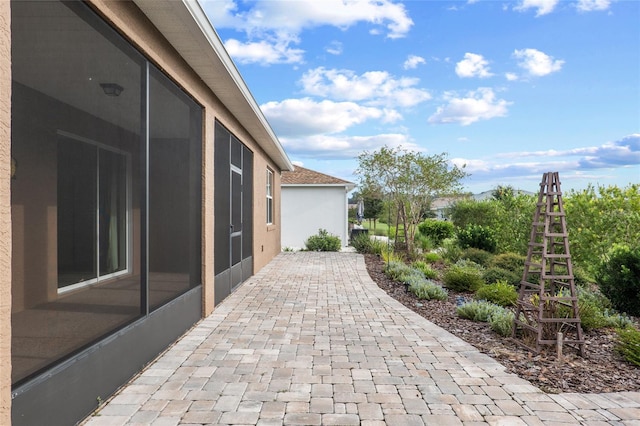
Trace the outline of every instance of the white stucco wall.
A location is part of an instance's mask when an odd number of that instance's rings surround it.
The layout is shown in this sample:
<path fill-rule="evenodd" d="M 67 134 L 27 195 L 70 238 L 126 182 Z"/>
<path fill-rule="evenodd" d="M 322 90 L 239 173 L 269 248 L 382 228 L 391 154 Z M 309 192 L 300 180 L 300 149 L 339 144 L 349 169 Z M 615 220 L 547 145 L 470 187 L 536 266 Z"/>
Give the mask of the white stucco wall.
<path fill-rule="evenodd" d="M 281 186 L 282 226 L 281 243 L 283 248 L 289 248 L 300 249 L 305 248 L 304 241 L 312 235 L 317 234 L 319 229 L 325 229 L 330 233 L 341 238 L 343 247 L 348 244 L 347 194 L 344 186 Z"/>

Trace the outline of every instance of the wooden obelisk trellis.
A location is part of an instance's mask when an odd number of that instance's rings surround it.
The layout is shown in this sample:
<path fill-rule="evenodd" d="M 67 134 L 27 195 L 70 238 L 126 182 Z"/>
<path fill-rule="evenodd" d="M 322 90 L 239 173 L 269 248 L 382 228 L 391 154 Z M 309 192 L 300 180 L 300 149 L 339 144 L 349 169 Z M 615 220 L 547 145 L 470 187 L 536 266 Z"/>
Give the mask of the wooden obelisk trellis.
<path fill-rule="evenodd" d="M 569 247 L 568 235 L 558 172 L 549 172 L 544 174 L 541 182 L 537 205 L 534 216 L 523 276 L 520 287 L 514 323 L 513 336 L 531 350 L 539 353 L 543 345 L 565 345 L 574 347 L 584 356 L 584 340 L 580 323 L 577 296 Z"/>

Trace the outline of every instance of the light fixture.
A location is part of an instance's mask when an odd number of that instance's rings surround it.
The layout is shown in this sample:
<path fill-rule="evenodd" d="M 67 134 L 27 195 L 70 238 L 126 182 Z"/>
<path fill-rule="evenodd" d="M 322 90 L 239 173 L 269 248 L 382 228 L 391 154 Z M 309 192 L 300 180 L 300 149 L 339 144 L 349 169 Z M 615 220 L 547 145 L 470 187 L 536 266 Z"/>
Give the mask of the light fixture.
<path fill-rule="evenodd" d="M 124 89 L 123 87 L 115 83 L 100 83 L 100 85 L 104 91 L 105 95 L 110 96 L 116 97 L 119 96 Z"/>

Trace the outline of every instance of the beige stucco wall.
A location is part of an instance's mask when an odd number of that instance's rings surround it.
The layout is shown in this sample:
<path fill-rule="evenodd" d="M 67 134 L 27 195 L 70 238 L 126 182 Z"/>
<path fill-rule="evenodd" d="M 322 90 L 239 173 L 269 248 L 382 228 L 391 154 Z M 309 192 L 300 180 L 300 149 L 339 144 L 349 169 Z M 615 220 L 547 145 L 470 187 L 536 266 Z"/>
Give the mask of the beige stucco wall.
<path fill-rule="evenodd" d="M 10 3 L 6 1 L 0 1 L 0 424 L 7 425 L 11 424 L 11 224 L 10 201 L 10 138 L 11 100 Z"/>
<path fill-rule="evenodd" d="M 281 234 L 281 210 L 280 205 L 281 195 L 280 191 L 281 175 L 280 171 L 271 164 L 264 161 L 254 161 L 254 183 L 256 190 L 254 190 L 254 272 L 256 272 L 266 265 L 269 261 L 281 251 L 281 246 L 280 242 Z M 267 168 L 270 168 L 273 173 L 273 224 L 266 225 L 266 184 Z"/>
<path fill-rule="evenodd" d="M 280 250 L 280 215 L 279 198 L 280 170 L 265 154 L 261 148 L 218 99 L 139 10 L 136 6 L 129 2 L 118 2 L 107 0 L 89 0 L 93 7 L 109 21 L 142 52 L 189 93 L 205 110 L 203 136 L 204 140 L 203 153 L 203 242 L 202 253 L 203 263 L 202 272 L 204 299 L 203 306 L 205 315 L 212 313 L 214 306 L 214 261 L 213 257 L 214 237 L 214 160 L 214 125 L 216 118 L 223 125 L 254 153 L 254 256 L 254 273 L 269 262 Z M 274 170 L 275 184 L 275 200 L 274 225 L 267 227 L 265 218 L 266 188 L 266 172 L 267 166 Z"/>

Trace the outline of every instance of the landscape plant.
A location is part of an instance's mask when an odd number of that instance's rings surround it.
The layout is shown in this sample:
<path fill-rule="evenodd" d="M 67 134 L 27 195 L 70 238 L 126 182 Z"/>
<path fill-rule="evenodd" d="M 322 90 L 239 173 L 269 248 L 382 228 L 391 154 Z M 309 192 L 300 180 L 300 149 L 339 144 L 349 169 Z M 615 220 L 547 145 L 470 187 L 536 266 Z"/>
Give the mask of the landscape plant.
<path fill-rule="evenodd" d="M 482 268 L 481 266 L 469 261 L 460 260 L 446 270 L 443 276 L 443 282 L 445 287 L 452 290 L 460 292 L 471 291 L 476 291 L 484 282 L 482 278 Z"/>
<path fill-rule="evenodd" d="M 515 315 L 511 310 L 484 300 L 475 300 L 464 303 L 456 308 L 456 312 L 460 317 L 479 322 L 488 322 L 491 329 L 500 335 L 506 337 L 510 335 L 513 327 L 513 322 Z"/>
<path fill-rule="evenodd" d="M 329 234 L 327 230 L 323 229 L 319 229 L 318 234 L 310 237 L 305 241 L 305 245 L 308 251 L 321 251 L 336 252 L 341 250 L 342 244 L 340 238 L 334 235 Z"/>
<path fill-rule="evenodd" d="M 485 250 L 480 249 L 478 248 L 470 247 L 462 251 L 460 258 L 467 259 L 472 261 L 478 264 L 486 267 L 494 256 L 493 254 Z"/>
<path fill-rule="evenodd" d="M 616 310 L 635 316 L 640 316 L 640 245 L 633 247 L 615 244 L 609 251 L 599 266 L 596 272 L 596 280 L 602 293 L 609 299 Z"/>
<path fill-rule="evenodd" d="M 466 226 L 466 227 L 457 231 L 457 237 L 460 247 L 464 249 L 469 248 L 474 248 L 483 250 L 492 253 L 496 252 L 497 246 L 497 241 L 490 227 L 480 225 L 472 224 Z"/>
<path fill-rule="evenodd" d="M 507 282 L 515 288 L 519 288 L 522 277 L 522 273 L 518 274 L 509 270 L 498 267 L 490 267 L 483 271 L 483 280 L 489 284 L 494 283 L 499 281 L 503 281 Z"/>
<path fill-rule="evenodd" d="M 504 307 L 513 306 L 516 304 L 518 298 L 518 294 L 515 288 L 509 283 L 505 281 L 498 281 L 494 283 L 481 285 L 475 293 L 475 298 L 479 300 L 485 300 Z"/>
<path fill-rule="evenodd" d="M 511 252 L 506 252 L 498 254 L 492 258 L 489 263 L 489 267 L 496 267 L 508 270 L 516 273 L 521 276 L 524 269 L 524 265 L 526 258 L 526 256 Z"/>
<path fill-rule="evenodd" d="M 513 326 L 513 322 L 515 318 L 515 313 L 508 309 L 503 309 L 498 311 L 492 315 L 489 321 L 490 327 L 496 333 L 503 337 L 507 337 L 512 334 Z"/>
<path fill-rule="evenodd" d="M 640 330 L 633 327 L 627 327 L 629 328 L 617 330 L 617 339 L 616 350 L 629 362 L 637 366 L 640 366 Z"/>
<path fill-rule="evenodd" d="M 571 247 L 572 260 L 587 268 L 587 272 L 593 273 L 614 244 L 636 245 L 640 238 L 640 184 L 636 183 L 623 188 L 615 186 L 592 186 L 580 191 L 569 191 L 564 198 L 564 204 Z"/>
<path fill-rule="evenodd" d="M 441 245 L 436 251 L 442 258 L 451 263 L 454 263 L 461 259 L 462 250 L 459 245 L 456 238 L 455 237 L 451 238 L 448 238 L 442 241 Z"/>
<path fill-rule="evenodd" d="M 481 322 L 489 322 L 491 316 L 500 311 L 501 307 L 485 300 L 471 300 L 473 301 L 466 302 L 456 308 L 456 312 L 460 317 L 471 320 Z"/>
<path fill-rule="evenodd" d="M 453 237 L 455 232 L 454 225 L 449 221 L 431 219 L 427 219 L 418 225 L 418 231 L 423 235 L 431 239 L 436 246 L 440 245 L 444 239 Z"/>
<path fill-rule="evenodd" d="M 431 279 L 436 279 L 438 276 L 438 272 L 431 267 L 430 264 L 424 261 L 419 260 L 413 262 L 412 265 L 413 268 L 417 269 L 423 273 L 426 278 Z"/>
<path fill-rule="evenodd" d="M 434 263 L 439 261 L 442 260 L 442 256 L 435 252 L 428 252 L 423 254 L 423 259 L 428 263 Z"/>
<path fill-rule="evenodd" d="M 517 194 L 512 190 L 504 190 L 498 197 L 495 190 L 493 198 L 479 201 L 470 198 L 459 200 L 448 210 L 449 218 L 458 229 L 464 229 L 470 225 L 478 225 L 491 229 L 496 239 L 496 251 L 500 253 L 507 252 L 514 252 L 522 255 L 526 254 L 529 240 L 532 222 L 536 204 L 535 196 L 523 194 Z"/>
<path fill-rule="evenodd" d="M 430 280 L 425 280 L 419 281 L 410 284 L 409 289 L 418 299 L 425 300 L 446 300 L 448 297 L 448 292 L 443 288 L 441 286 Z"/>
<path fill-rule="evenodd" d="M 412 274 L 419 273 L 419 271 L 415 270 L 402 261 L 394 260 L 388 262 L 385 267 L 385 274 L 391 279 L 397 281 L 404 282 L 408 276 Z"/>

